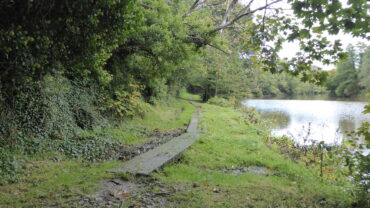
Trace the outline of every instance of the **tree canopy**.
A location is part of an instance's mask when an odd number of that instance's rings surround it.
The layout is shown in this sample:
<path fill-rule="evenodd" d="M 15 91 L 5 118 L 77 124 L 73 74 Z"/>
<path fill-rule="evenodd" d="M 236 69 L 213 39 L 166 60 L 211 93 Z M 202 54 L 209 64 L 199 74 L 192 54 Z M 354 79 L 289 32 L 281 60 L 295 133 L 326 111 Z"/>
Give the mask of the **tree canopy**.
<path fill-rule="evenodd" d="M 136 0 L 89 0 L 77 1 L 37 0 L 5 0 L 0 2 L 0 87 L 1 125 L 0 136 L 9 137 L 19 135 L 27 128 L 27 133 L 36 136 L 48 136 L 63 137 L 74 133 L 77 129 L 92 128 L 100 118 L 129 117 L 144 113 L 147 103 L 155 104 L 156 100 L 176 95 L 184 88 L 200 93 L 206 101 L 212 96 L 235 97 L 286 95 L 320 93 L 322 88 L 302 83 L 298 80 L 322 83 L 328 74 L 312 66 L 314 59 L 329 63 L 345 57 L 339 41 L 329 41 L 323 33 L 336 34 L 342 32 L 369 39 L 369 6 L 366 0 L 349 0 L 346 5 L 338 0 L 269 0 L 265 1 L 211 0 Z M 332 78 L 341 81 L 341 86 L 333 86 L 340 96 L 345 96 L 359 85 L 361 89 L 368 89 L 367 52 L 362 54 L 361 65 L 356 66 L 358 82 Z M 277 55 L 284 41 L 298 41 L 302 51 L 290 60 L 281 60 Z M 350 78 L 345 73 L 348 63 L 343 62 L 338 67 L 338 76 Z M 295 77 L 285 74 L 265 74 L 261 71 L 287 72 Z M 278 5 L 283 2 L 291 8 L 282 8 Z"/>
<path fill-rule="evenodd" d="M 370 73 L 369 57 L 370 51 L 370 47 L 361 44 L 356 47 L 352 45 L 348 45 L 347 51 L 348 55 L 346 59 L 341 61 L 337 65 L 336 70 L 332 73 L 327 84 L 328 88 L 332 95 L 340 97 L 354 97 L 362 93 L 364 94 L 369 92 L 370 80 L 369 81 Z"/>

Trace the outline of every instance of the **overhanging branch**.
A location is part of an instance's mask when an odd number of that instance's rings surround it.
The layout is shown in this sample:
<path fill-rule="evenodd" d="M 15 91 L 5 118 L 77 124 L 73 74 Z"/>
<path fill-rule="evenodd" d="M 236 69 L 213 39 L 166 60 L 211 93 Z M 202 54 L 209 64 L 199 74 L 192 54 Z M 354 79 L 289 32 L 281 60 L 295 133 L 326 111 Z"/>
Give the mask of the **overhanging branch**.
<path fill-rule="evenodd" d="M 264 5 L 264 6 L 257 8 L 253 10 L 250 10 L 250 5 L 252 1 L 247 6 L 243 8 L 241 13 L 240 13 L 233 19 L 225 24 L 221 25 L 218 27 L 210 31 L 209 33 L 212 34 L 224 29 L 232 25 L 243 17 L 250 15 L 258 11 L 263 10 L 272 5 L 282 1 L 283 0 L 276 0 L 274 1 L 269 3 Z"/>
<path fill-rule="evenodd" d="M 195 0 L 195 1 L 192 5 L 188 10 L 182 17 L 185 18 L 191 14 L 199 5 L 199 4 L 203 2 L 204 4 L 205 0 Z"/>

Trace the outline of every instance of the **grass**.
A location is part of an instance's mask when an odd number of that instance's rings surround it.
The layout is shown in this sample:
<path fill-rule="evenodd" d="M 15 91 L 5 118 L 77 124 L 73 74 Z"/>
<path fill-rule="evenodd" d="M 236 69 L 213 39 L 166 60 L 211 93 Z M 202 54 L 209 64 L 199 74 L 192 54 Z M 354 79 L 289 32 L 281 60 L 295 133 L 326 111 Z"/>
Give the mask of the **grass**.
<path fill-rule="evenodd" d="M 73 200 L 73 199 L 81 194 L 86 194 L 91 193 L 101 180 L 114 177 L 113 175 L 106 171 L 118 166 L 119 162 L 113 161 L 103 163 L 90 166 L 87 165 L 78 161 L 64 161 L 60 162 L 44 161 L 36 161 L 28 164 L 28 168 L 32 168 L 32 170 L 28 176 L 23 178 L 20 182 L 3 186 L 0 186 L 0 207 L 41 207 L 50 204 L 58 203 L 62 206 L 67 201 Z"/>
<path fill-rule="evenodd" d="M 97 129 L 92 133 L 99 134 L 108 134 L 110 139 L 129 145 L 137 145 L 142 143 L 150 139 L 145 134 L 153 132 L 166 132 L 181 128 L 185 129 L 191 117 L 195 110 L 195 107 L 186 100 L 182 99 L 168 99 L 170 100 L 160 102 L 150 108 L 146 114 L 144 118 L 138 117 L 122 122 L 118 127 L 111 128 L 105 129 Z"/>
<path fill-rule="evenodd" d="M 185 129 L 195 110 L 194 106 L 186 100 L 182 99 L 170 99 L 158 103 L 150 108 L 144 117 L 135 117 L 132 119 L 126 119 L 117 126 L 109 128 L 98 128 L 91 131 L 86 131 L 82 133 L 85 137 L 92 137 L 97 136 L 109 140 L 113 140 L 128 145 L 139 145 L 151 138 L 146 135 L 155 132 L 166 132 L 178 129 Z"/>
<path fill-rule="evenodd" d="M 112 178 L 115 176 L 108 172 L 108 171 L 119 166 L 122 162 L 114 161 L 108 161 L 97 163 L 91 163 L 67 158 L 56 152 L 52 152 L 46 154 L 27 157 L 27 162 L 24 168 L 24 175 L 20 176 L 20 182 L 0 186 L 0 207 L 40 207 L 57 203 L 62 206 L 69 206 L 72 200 L 77 200 L 79 195 L 93 193 L 101 181 L 108 178 Z M 145 118 L 135 118 L 131 120 L 127 120 L 117 127 L 105 129 L 97 129 L 91 132 L 83 132 L 87 138 L 97 136 L 104 139 L 118 141 L 130 145 L 137 145 L 144 142 L 150 138 L 142 133 L 149 133 L 153 131 L 165 132 L 180 128 L 185 128 L 196 108 L 184 99 L 172 99 L 167 103 L 163 102 L 151 107 Z"/>
<path fill-rule="evenodd" d="M 170 99 L 169 101 L 163 102 L 152 107 L 150 111 L 145 117 L 144 119 L 138 117 L 133 119 L 128 122 L 122 125 L 127 125 L 135 127 L 139 127 L 144 128 L 150 131 L 157 130 L 162 131 L 166 131 L 178 128 L 186 128 L 187 125 L 193 113 L 194 113 L 195 107 L 186 100 L 178 99 Z"/>
<path fill-rule="evenodd" d="M 164 168 L 162 172 L 154 176 L 168 185 L 181 186 L 180 191 L 170 199 L 180 207 L 349 207 L 352 199 L 341 187 L 322 182 L 320 178 L 304 166 L 288 159 L 274 148 L 267 147 L 263 141 L 267 135 L 263 127 L 247 124 L 242 113 L 232 109 L 205 104 L 201 104 L 205 117 L 202 123 L 203 132 L 200 139 L 185 152 L 181 162 Z M 222 169 L 232 169 L 251 166 L 263 166 L 271 173 L 267 176 L 257 175 L 248 172 L 238 175 L 233 175 L 223 172 Z M 200 186 L 193 189 L 194 183 Z"/>
<path fill-rule="evenodd" d="M 200 96 L 201 95 L 186 93 L 188 92 L 185 91 L 181 92 L 180 97 L 187 100 L 200 101 L 202 100 Z"/>
<path fill-rule="evenodd" d="M 178 187 L 176 194 L 168 198 L 178 207 L 349 207 L 352 201 L 350 194 L 342 187 L 324 182 L 310 170 L 303 165 L 292 161 L 280 153 L 274 145 L 267 146 L 264 142 L 269 132 L 261 125 L 251 124 L 251 116 L 246 116 L 247 111 L 243 112 L 229 108 L 206 104 L 196 104 L 201 106 L 204 116 L 201 122 L 202 131 L 201 138 L 186 151 L 181 161 L 166 167 L 160 172 L 153 175 L 157 179 L 170 186 Z M 109 161 L 89 164 L 85 162 L 69 159 L 57 153 L 52 153 L 31 158 L 24 168 L 27 174 L 17 183 L 0 186 L 0 207 L 39 207 L 57 203 L 63 207 L 71 206 L 71 201 L 78 201 L 78 196 L 94 192 L 101 181 L 108 178 L 119 177 L 107 171 L 121 165 L 116 161 Z M 136 118 L 126 121 L 116 128 L 99 129 L 88 134 L 110 135 L 105 138 L 132 145 L 141 143 L 149 139 L 141 133 L 156 131 L 163 132 L 185 127 L 196 108 L 181 98 L 167 103 L 160 103 L 152 108 L 145 118 Z M 248 172 L 237 175 L 226 173 L 221 170 L 240 168 L 248 166 L 260 166 L 268 170 L 269 175 L 256 175 Z M 199 99 L 199 97 L 188 94 L 182 94 L 183 98 Z"/>

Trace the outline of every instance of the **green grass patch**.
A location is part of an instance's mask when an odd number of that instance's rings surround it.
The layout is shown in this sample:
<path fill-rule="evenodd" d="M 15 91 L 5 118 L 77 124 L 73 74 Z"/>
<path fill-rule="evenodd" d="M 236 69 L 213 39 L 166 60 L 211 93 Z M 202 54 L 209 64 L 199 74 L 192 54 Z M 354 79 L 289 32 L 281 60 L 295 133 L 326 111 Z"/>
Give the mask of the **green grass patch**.
<path fill-rule="evenodd" d="M 149 138 L 144 135 L 153 132 L 165 132 L 181 128 L 184 129 L 186 128 L 196 108 L 186 100 L 178 99 L 170 99 L 165 102 L 163 101 L 158 103 L 154 106 L 152 106 L 150 111 L 146 115 L 144 118 L 138 117 L 133 118 L 132 120 L 128 120 L 120 124 L 117 128 L 111 129 L 105 130 L 112 135 L 114 140 L 122 142 L 129 145 L 143 143 Z"/>
<path fill-rule="evenodd" d="M 31 152 L 29 151 L 20 151 L 29 153 L 20 156 L 10 152 L 0 156 L 8 160 L 0 164 L 13 172 L 19 169 L 20 174 L 15 173 L 14 178 L 15 183 L 10 183 L 0 186 L 0 207 L 41 207 L 51 204 L 59 203 L 61 207 L 71 205 L 71 201 L 77 200 L 79 195 L 93 193 L 103 179 L 117 177 L 123 177 L 123 175 L 114 175 L 107 171 L 119 166 L 120 162 L 116 161 L 92 162 L 88 159 L 91 157 L 99 161 L 99 155 L 111 150 L 111 146 L 107 145 L 103 149 L 102 144 L 116 144 L 137 145 L 144 142 L 150 138 L 145 135 L 154 131 L 165 132 L 181 128 L 186 128 L 196 108 L 187 101 L 183 99 L 172 99 L 165 102 L 159 103 L 151 108 L 144 118 L 138 117 L 123 122 L 117 127 L 96 129 L 92 131 L 82 131 L 77 139 L 69 142 L 62 140 L 57 142 L 65 144 L 57 148 L 47 148 L 51 145 L 57 145 L 53 143 L 34 143 L 30 142 L 25 146 L 35 145 L 48 150 Z M 71 154 L 83 155 L 87 156 L 86 160 L 81 159 L 73 159 L 67 152 Z M 19 160 L 13 159 L 10 154 L 14 154 L 21 161 L 26 161 L 21 163 L 12 165 Z M 63 148 L 62 152 L 55 151 Z M 14 180 L 11 177 L 8 181 Z"/>
<path fill-rule="evenodd" d="M 80 162 L 76 161 L 50 162 L 52 161 L 40 161 L 31 163 L 26 166 L 31 169 L 30 175 L 24 177 L 17 183 L 0 186 L 0 207 L 40 207 L 57 203 L 62 206 L 66 202 L 74 199 L 73 197 L 80 196 L 78 195 L 91 193 L 99 184 L 101 180 L 113 177 L 113 174 L 108 172 L 107 171 L 118 166 L 121 163 L 113 161 L 99 164 L 95 164 L 88 166 Z"/>
<path fill-rule="evenodd" d="M 188 101 L 183 99 L 167 99 L 169 100 L 159 102 L 155 105 L 150 107 L 150 110 L 146 113 L 145 117 L 135 117 L 124 121 L 115 127 L 107 128 L 100 128 L 93 131 L 87 131 L 82 134 L 87 134 L 87 137 L 92 137 L 97 136 L 105 139 L 117 141 L 129 145 L 133 145 L 140 144 L 150 139 L 147 135 L 153 132 L 166 132 L 181 128 L 185 130 L 196 108 Z"/>
<path fill-rule="evenodd" d="M 163 131 L 167 131 L 179 128 L 186 128 L 191 118 L 191 117 L 195 110 L 195 107 L 186 100 L 178 99 L 170 99 L 166 101 L 163 101 L 152 107 L 151 111 L 144 117 L 146 118 L 141 118 L 137 117 L 123 124 L 124 125 L 135 127 L 144 128 L 150 131 L 156 130 Z"/>
<path fill-rule="evenodd" d="M 180 98 L 186 99 L 187 100 L 200 101 L 202 100 L 200 95 L 194 94 L 189 93 L 185 91 L 184 91 L 180 93 Z"/>
<path fill-rule="evenodd" d="M 253 125 L 246 121 L 243 113 L 234 109 L 205 104 L 201 104 L 205 117 L 202 122 L 203 132 L 200 139 L 185 152 L 181 162 L 164 168 L 162 172 L 154 175 L 164 182 L 173 185 L 180 185 L 186 187 L 170 199 L 180 207 L 348 207 L 352 201 L 351 195 L 343 190 L 345 188 L 324 182 L 310 170 L 303 165 L 292 161 L 285 156 L 280 154 L 276 149 L 267 147 L 263 141 L 268 134 L 262 126 Z M 248 172 L 237 175 L 226 173 L 222 170 L 241 168 L 250 166 L 260 166 L 265 168 L 269 171 L 269 175 L 258 175 Z M 199 187 L 194 188 L 192 183 L 197 183 Z"/>

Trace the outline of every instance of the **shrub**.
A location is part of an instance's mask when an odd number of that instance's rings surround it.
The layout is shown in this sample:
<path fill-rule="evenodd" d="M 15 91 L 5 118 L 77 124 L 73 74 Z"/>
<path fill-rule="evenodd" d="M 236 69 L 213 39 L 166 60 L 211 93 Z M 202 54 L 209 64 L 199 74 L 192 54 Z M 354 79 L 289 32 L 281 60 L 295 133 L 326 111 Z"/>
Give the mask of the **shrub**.
<path fill-rule="evenodd" d="M 4 149 L 0 148 L 0 185 L 6 183 L 17 182 L 18 178 L 18 174 L 21 170 L 21 165 L 22 161 L 14 156 L 10 154 L 6 151 Z"/>
<path fill-rule="evenodd" d="M 0 133 L 0 137 L 8 144 L 14 143 L 14 139 L 18 137 L 27 137 L 44 138 L 63 139 L 73 137 L 79 129 L 92 129 L 92 127 L 100 124 L 104 120 L 96 108 L 95 100 L 97 100 L 97 93 L 94 86 L 86 87 L 88 83 L 73 83 L 61 75 L 47 75 L 42 82 L 29 84 L 18 89 L 18 92 L 14 95 L 14 99 L 13 103 L 7 103 L 0 100 L 0 126 L 2 126 Z"/>
<path fill-rule="evenodd" d="M 232 106 L 230 102 L 231 101 L 229 101 L 226 99 L 219 97 L 214 97 L 210 99 L 209 98 L 208 103 L 211 104 L 216 105 L 224 107 L 228 107 Z"/>
<path fill-rule="evenodd" d="M 116 90 L 114 94 L 113 99 L 111 98 L 106 98 L 104 101 L 103 108 L 102 108 L 104 111 L 108 111 L 119 117 L 127 117 L 131 118 L 136 115 L 143 117 L 145 116 L 145 114 L 149 108 L 149 104 L 144 101 L 139 91 L 140 87 L 136 85 L 131 84 L 132 88 L 134 88 L 128 91 L 126 90 Z"/>
<path fill-rule="evenodd" d="M 117 152 L 121 149 L 123 149 L 122 144 L 118 142 L 106 140 L 102 140 L 97 138 L 89 139 L 85 139 L 79 138 L 81 139 L 70 139 L 59 141 L 55 147 L 58 151 L 62 153 L 68 157 L 73 158 L 90 161 L 99 161 L 109 159 L 115 158 Z"/>
<path fill-rule="evenodd" d="M 262 119 L 260 115 L 256 110 L 257 109 L 245 107 L 241 107 L 240 110 L 243 116 L 244 122 L 248 124 L 258 124 L 262 122 Z"/>

